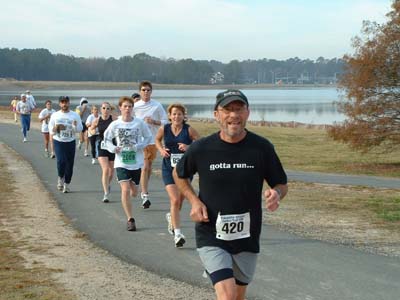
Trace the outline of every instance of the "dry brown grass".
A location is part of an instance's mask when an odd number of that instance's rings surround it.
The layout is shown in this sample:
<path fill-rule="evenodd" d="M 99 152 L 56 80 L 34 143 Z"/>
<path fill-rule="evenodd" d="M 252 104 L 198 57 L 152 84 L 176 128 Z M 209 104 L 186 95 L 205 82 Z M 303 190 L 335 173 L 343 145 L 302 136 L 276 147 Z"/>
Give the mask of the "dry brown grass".
<path fill-rule="evenodd" d="M 13 239 L 11 233 L 3 229 L 2 223 L 12 219 L 20 219 L 22 224 L 26 224 L 28 217 L 20 214 L 18 205 L 15 199 L 20 196 L 14 192 L 14 187 L 15 183 L 4 162 L 0 160 L 0 183 L 0 192 L 2 196 L 0 203 L 0 219 L 3 221 L 0 224 L 0 300 L 25 299 L 50 300 L 54 299 L 65 300 L 75 298 L 51 278 L 51 274 L 63 271 L 61 270 L 49 269 L 36 262 L 28 265 L 24 258 L 19 253 L 26 250 L 38 252 L 47 251 L 37 246 L 33 246 L 27 243 L 23 240 L 17 240 Z M 18 228 L 13 228 L 14 233 L 18 233 Z"/>

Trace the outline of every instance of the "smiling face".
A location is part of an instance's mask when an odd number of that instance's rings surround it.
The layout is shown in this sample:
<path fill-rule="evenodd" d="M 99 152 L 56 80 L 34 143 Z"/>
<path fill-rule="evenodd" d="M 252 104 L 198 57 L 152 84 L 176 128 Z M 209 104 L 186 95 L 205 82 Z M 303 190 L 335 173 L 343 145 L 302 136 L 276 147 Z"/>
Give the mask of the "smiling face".
<path fill-rule="evenodd" d="M 248 108 L 243 102 L 238 101 L 234 101 L 223 107 L 219 106 L 214 112 L 214 116 L 219 125 L 220 129 L 220 135 L 221 139 L 225 141 L 230 143 L 234 143 L 238 142 L 243 139 L 246 135 L 245 127 L 249 116 L 250 112 Z"/>
<path fill-rule="evenodd" d="M 182 125 L 185 117 L 183 110 L 179 107 L 172 107 L 169 112 L 168 115 L 169 118 L 171 122 L 171 124 L 176 125 Z"/>

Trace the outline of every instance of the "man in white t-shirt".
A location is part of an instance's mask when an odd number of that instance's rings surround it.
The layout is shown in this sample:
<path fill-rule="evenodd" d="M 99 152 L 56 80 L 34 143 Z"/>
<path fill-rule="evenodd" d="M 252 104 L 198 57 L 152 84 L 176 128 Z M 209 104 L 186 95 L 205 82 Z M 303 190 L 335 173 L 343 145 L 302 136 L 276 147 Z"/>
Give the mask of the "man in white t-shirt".
<path fill-rule="evenodd" d="M 140 100 L 134 103 L 133 114 L 138 118 L 143 120 L 148 126 L 152 134 L 152 139 L 149 145 L 144 150 L 144 165 L 141 171 L 141 182 L 140 180 L 141 190 L 142 206 L 145 210 L 150 207 L 151 203 L 149 199 L 148 186 L 149 181 L 152 170 L 152 164 L 157 155 L 157 149 L 155 145 L 155 137 L 160 126 L 168 123 L 167 115 L 162 105 L 158 102 L 152 99 L 151 100 L 152 86 L 151 81 L 142 81 L 139 85 Z"/>
<path fill-rule="evenodd" d="M 58 176 L 57 188 L 64 193 L 69 193 L 69 185 L 72 179 L 75 155 L 76 141 L 76 133 L 80 133 L 82 130 L 82 122 L 80 116 L 75 112 L 70 110 L 70 100 L 68 96 L 61 96 L 59 99 L 60 110 L 52 114 L 48 125 L 49 131 L 53 138 L 53 144 L 56 156 Z"/>

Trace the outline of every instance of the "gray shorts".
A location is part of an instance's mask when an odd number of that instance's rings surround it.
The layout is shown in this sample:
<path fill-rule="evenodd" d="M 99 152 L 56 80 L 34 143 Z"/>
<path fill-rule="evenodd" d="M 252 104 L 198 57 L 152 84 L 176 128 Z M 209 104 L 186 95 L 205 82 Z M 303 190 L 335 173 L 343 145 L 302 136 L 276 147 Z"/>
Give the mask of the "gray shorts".
<path fill-rule="evenodd" d="M 219 282 L 226 279 L 233 278 L 235 279 L 237 285 L 247 285 L 252 281 L 255 271 L 258 254 L 249 252 L 241 252 L 237 254 L 231 254 L 222 248 L 211 246 L 207 246 L 197 249 L 204 267 L 211 280 L 214 285 Z"/>

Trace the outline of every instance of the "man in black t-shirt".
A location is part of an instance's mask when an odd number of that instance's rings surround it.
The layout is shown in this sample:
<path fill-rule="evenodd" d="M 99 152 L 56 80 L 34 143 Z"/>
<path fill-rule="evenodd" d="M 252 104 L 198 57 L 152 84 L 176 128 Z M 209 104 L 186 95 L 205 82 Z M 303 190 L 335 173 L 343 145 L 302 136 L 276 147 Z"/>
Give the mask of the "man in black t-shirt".
<path fill-rule="evenodd" d="M 262 206 L 261 199 L 264 180 L 268 183 L 270 188 L 264 192 L 265 204 L 270 211 L 275 211 L 279 206 L 280 201 L 287 193 L 287 177 L 273 146 L 268 140 L 249 131 L 245 128 L 250 112 L 247 98 L 240 90 L 228 90 L 217 94 L 214 110 L 214 116 L 220 127 L 220 131 L 193 143 L 186 152 L 174 170 L 174 178 L 177 186 L 181 190 L 192 206 L 190 213 L 192 220 L 196 222 L 196 246 L 203 264 L 214 286 L 218 299 L 244 299 L 247 286 L 251 281 L 255 271 L 262 221 Z M 199 194 L 198 197 L 188 179 L 197 172 L 199 176 Z"/>

